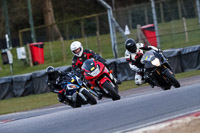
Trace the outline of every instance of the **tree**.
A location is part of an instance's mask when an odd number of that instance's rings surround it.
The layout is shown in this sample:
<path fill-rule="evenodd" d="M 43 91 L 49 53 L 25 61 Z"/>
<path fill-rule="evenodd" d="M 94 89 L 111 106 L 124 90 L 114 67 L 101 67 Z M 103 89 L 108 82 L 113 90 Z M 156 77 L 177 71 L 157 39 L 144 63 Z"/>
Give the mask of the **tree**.
<path fill-rule="evenodd" d="M 62 43 L 62 44 L 63 60 L 66 61 L 65 47 L 64 44 L 63 38 L 56 24 L 55 17 L 54 18 L 54 13 L 53 9 L 52 2 L 51 0 L 44 0 L 44 7 L 43 11 L 44 17 L 44 21 L 45 25 L 48 25 L 48 27 L 46 31 L 47 39 L 52 40 L 50 41 L 54 40 L 54 36 L 56 40 L 60 40 Z"/>
<path fill-rule="evenodd" d="M 47 32 L 47 38 L 51 40 L 53 40 L 54 36 L 53 38 L 53 34 L 54 32 L 55 39 L 61 40 L 63 39 L 61 34 L 56 24 L 55 25 L 56 21 L 55 20 L 53 8 L 51 0 L 44 0 L 44 9 L 43 7 L 44 21 L 45 25 L 48 25 Z"/>

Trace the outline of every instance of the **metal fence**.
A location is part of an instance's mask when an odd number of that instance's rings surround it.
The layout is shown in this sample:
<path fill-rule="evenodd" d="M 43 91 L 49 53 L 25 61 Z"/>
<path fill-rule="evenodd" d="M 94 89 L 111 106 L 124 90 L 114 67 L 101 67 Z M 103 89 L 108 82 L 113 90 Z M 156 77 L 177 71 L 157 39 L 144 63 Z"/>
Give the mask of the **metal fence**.
<path fill-rule="evenodd" d="M 53 48 L 59 46 L 56 44 L 60 43 L 64 44 L 65 48 L 69 48 L 70 41 L 78 39 L 81 40 L 85 48 L 91 49 L 98 53 L 100 53 L 107 58 L 112 58 L 112 56 L 106 54 L 108 50 L 112 51 L 111 42 L 109 33 L 109 29 L 108 18 L 107 13 L 103 13 L 97 14 L 80 18 L 59 22 L 53 25 L 35 27 L 36 37 L 37 41 L 46 42 L 46 47 L 50 48 L 53 52 L 55 49 Z M 160 43 L 161 49 L 166 49 L 170 46 L 172 48 L 178 48 L 186 46 L 186 44 L 193 45 L 197 44 L 200 40 L 198 36 L 200 35 L 200 26 L 198 22 L 198 18 L 197 5 L 196 0 L 165 0 L 163 1 L 159 1 L 155 3 L 156 11 L 157 15 Z M 127 37 L 131 37 L 138 41 L 137 32 L 137 25 L 141 25 L 152 24 L 153 22 L 151 2 L 138 5 L 131 5 L 128 7 L 122 9 L 118 9 L 113 12 L 114 16 L 123 30 L 127 24 L 128 28 L 129 27 L 131 34 Z M 31 42 L 31 34 L 30 29 L 24 29 L 19 31 L 20 40 L 20 44 L 23 45 Z M 124 46 L 124 39 L 118 31 L 117 34 L 118 57 L 123 57 L 125 49 Z M 64 42 L 57 37 L 54 30 L 48 30 L 53 28 L 55 26 L 57 26 L 64 40 Z M 53 59 L 55 55 L 51 51 L 51 60 L 54 61 L 57 59 Z M 71 58 L 70 53 L 66 51 L 67 57 Z M 64 50 L 61 47 L 60 50 Z M 63 56 L 61 58 L 58 58 L 62 60 Z M 45 55 L 49 57 L 50 55 Z M 63 51 L 59 52 L 63 53 Z"/>

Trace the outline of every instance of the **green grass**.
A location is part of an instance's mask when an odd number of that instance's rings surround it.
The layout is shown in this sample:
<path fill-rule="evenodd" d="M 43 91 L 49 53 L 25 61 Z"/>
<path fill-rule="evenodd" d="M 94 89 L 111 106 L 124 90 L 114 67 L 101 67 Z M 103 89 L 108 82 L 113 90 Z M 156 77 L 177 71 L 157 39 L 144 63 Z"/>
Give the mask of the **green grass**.
<path fill-rule="evenodd" d="M 0 100 L 0 107 L 1 107 L 0 111 L 0 115 L 5 114 L 22 111 L 25 111 L 39 108 L 48 106 L 57 104 L 59 103 L 57 99 L 57 94 L 53 93 L 49 92 L 51 93 L 46 93 L 42 94 L 25 96 L 26 97 L 19 97 L 8 99 Z M 122 91 L 127 90 L 131 88 L 136 88 L 140 86 L 135 85 L 134 81 L 133 80 L 131 81 L 125 81 L 120 85 L 119 86 L 119 90 Z M 200 75 L 200 70 L 196 70 L 196 71 L 187 72 L 176 74 L 177 79 L 189 77 L 197 75 Z M 149 84 L 145 84 L 141 86 L 145 86 Z"/>
<path fill-rule="evenodd" d="M 179 48 L 196 45 L 199 44 L 200 40 L 199 35 L 200 37 L 200 26 L 197 19 L 187 19 L 187 24 L 189 41 L 187 42 L 185 41 L 185 37 L 183 24 L 182 20 L 175 20 L 172 22 L 159 23 L 159 32 L 160 36 L 161 48 L 162 50 L 174 48 Z M 14 75 L 28 73 L 40 70 L 44 70 L 47 66 L 52 66 L 56 67 L 61 66 L 71 65 L 71 62 L 73 54 L 71 52 L 69 48 L 72 41 L 73 40 L 66 40 L 68 41 L 64 41 L 64 47 L 65 53 L 67 60 L 63 61 L 62 49 L 63 49 L 60 41 L 46 42 L 45 41 L 44 50 L 44 54 L 45 64 L 41 64 L 36 66 L 31 67 L 27 64 L 26 64 L 22 61 L 17 59 L 16 47 L 15 49 L 14 47 L 11 51 L 13 55 L 13 69 Z M 101 51 L 102 55 L 105 59 L 109 59 L 113 58 L 112 46 L 111 45 L 110 36 L 109 34 L 105 34 L 100 36 L 101 47 Z M 91 36 L 91 37 L 76 39 L 77 40 L 81 41 L 83 44 L 84 48 L 92 49 L 95 53 L 100 53 L 99 48 L 98 50 L 97 40 L 96 36 Z M 118 49 L 119 57 L 123 57 L 125 52 L 124 41 L 120 33 L 117 33 Z M 4 65 L 0 61 L 0 66 L 3 70 L 0 70 L 0 77 L 12 75 L 10 71 L 10 66 L 8 65 Z M 130 37 L 137 39 L 137 30 L 135 29 L 131 29 L 131 33 Z M 51 50 L 52 48 L 52 52 L 51 54 Z M 0 57 L 1 59 L 1 54 Z"/>
<path fill-rule="evenodd" d="M 31 110 L 34 109 L 51 105 L 58 104 L 59 102 L 57 100 L 57 94 L 53 93 L 46 93 L 42 94 L 36 95 L 31 95 L 23 97 L 9 98 L 11 99 L 0 100 L 0 107 L 1 107 L 0 111 L 0 115 L 2 114 L 6 114 L 15 112 Z"/>
<path fill-rule="evenodd" d="M 187 72 L 179 73 L 175 75 L 177 79 L 185 78 L 193 76 L 200 75 L 200 70 L 194 70 L 196 71 L 191 71 Z M 119 86 L 119 90 L 122 91 L 127 90 L 131 88 L 136 88 L 139 86 L 135 85 L 135 82 L 133 81 L 125 81 L 120 85 Z M 145 85 L 141 85 L 144 86 L 149 85 L 147 84 L 143 84 Z"/>
<path fill-rule="evenodd" d="M 168 22 L 159 24 L 159 29 L 161 45 L 162 50 L 174 48 L 180 48 L 199 44 L 200 40 L 199 35 L 200 37 L 200 26 L 197 19 L 187 19 L 189 41 L 187 43 L 185 40 L 185 36 L 183 28 L 183 24 L 182 20 L 176 20 L 172 22 Z M 17 59 L 16 48 L 13 48 L 12 51 L 14 64 L 13 65 L 13 69 L 14 75 L 29 73 L 40 70 L 44 70 L 49 65 L 56 67 L 62 66 L 71 65 L 72 56 L 73 56 L 69 48 L 72 40 L 64 41 L 65 48 L 65 52 L 67 60 L 65 62 L 63 61 L 62 48 L 61 42 L 57 41 L 51 42 L 45 42 L 44 48 L 44 52 L 45 64 L 41 64 L 36 66 L 31 67 L 27 64 L 22 61 Z M 52 93 L 44 93 L 46 94 L 33 95 L 22 97 L 0 100 L 0 114 L 5 114 L 13 112 L 24 111 L 51 105 L 58 104 L 57 98 L 56 94 Z M 105 59 L 109 59 L 113 58 L 112 47 L 110 41 L 110 34 L 100 35 L 101 49 L 102 55 Z M 77 39 L 83 43 L 84 48 L 88 48 L 91 49 L 97 53 L 99 53 L 96 36 L 87 37 L 87 41 L 85 41 L 85 38 Z M 124 41 L 119 33 L 117 33 L 118 47 L 119 57 L 123 57 L 125 49 L 124 46 Z M 119 86 L 119 90 L 121 91 L 129 89 L 139 87 L 135 85 L 134 81 L 125 81 Z M 1 61 L 0 66 L 2 69 L 0 72 L 0 77 L 12 75 L 10 72 L 10 65 L 3 65 Z M 196 75 L 200 75 L 200 70 L 196 70 L 198 71 L 194 71 L 177 74 L 176 75 L 177 78 L 182 78 Z M 137 39 L 137 29 L 131 29 L 131 35 L 128 36 Z M 52 53 L 50 52 L 52 48 Z"/>

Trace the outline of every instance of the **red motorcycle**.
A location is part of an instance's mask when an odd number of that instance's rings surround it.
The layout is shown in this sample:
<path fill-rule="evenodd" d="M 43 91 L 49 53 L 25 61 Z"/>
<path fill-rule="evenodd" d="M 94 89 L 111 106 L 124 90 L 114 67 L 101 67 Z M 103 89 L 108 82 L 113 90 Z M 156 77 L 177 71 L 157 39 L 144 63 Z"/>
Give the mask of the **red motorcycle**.
<path fill-rule="evenodd" d="M 92 85 L 91 89 L 95 89 L 95 91 L 99 91 L 99 92 L 103 93 L 103 96 L 110 97 L 114 100 L 118 100 L 120 99 L 120 95 L 118 93 L 118 84 L 116 83 L 116 79 L 114 78 L 112 74 L 112 70 L 110 71 L 108 70 L 104 64 L 100 62 L 93 59 L 88 59 L 83 63 L 82 68 L 83 74 L 86 80 Z"/>

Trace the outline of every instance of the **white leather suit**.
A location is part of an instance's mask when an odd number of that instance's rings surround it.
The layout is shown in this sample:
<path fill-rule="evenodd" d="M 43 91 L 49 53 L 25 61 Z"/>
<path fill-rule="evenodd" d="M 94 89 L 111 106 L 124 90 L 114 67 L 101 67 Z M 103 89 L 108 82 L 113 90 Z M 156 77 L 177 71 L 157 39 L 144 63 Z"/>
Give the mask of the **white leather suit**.
<path fill-rule="evenodd" d="M 136 43 L 136 46 L 137 48 L 135 53 L 132 53 L 127 50 L 125 52 L 125 57 L 127 61 L 128 62 L 131 69 L 136 72 L 135 75 L 135 83 L 136 85 L 140 85 L 144 83 L 145 81 L 143 79 L 143 73 L 140 72 L 140 69 L 145 67 L 144 66 L 144 65 L 141 61 L 141 59 L 144 53 L 144 50 L 151 50 L 149 49 L 159 50 L 156 47 L 152 46 L 146 46 L 142 43 Z"/>

